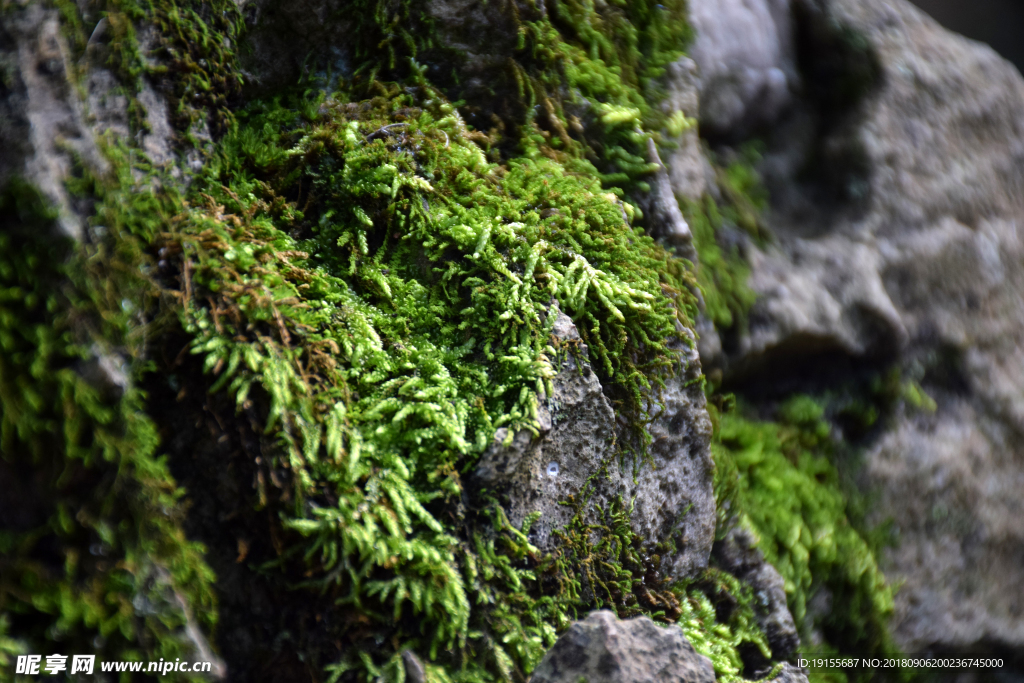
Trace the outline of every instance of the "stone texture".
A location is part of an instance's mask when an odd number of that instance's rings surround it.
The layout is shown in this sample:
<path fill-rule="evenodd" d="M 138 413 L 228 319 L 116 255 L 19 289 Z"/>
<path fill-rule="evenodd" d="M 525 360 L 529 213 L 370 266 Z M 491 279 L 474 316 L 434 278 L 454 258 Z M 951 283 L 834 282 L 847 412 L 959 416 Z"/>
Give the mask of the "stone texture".
<path fill-rule="evenodd" d="M 573 518 L 574 510 L 558 503 L 580 494 L 590 478 L 611 462 L 615 437 L 615 415 L 588 360 L 586 347 L 569 317 L 555 308 L 557 317 L 553 333 L 565 354 L 558 374 L 553 380 L 553 393 L 540 408 L 541 435 L 536 439 L 529 431 L 519 431 L 506 446 L 508 431 L 505 427 L 498 430 L 493 444 L 481 458 L 474 474 L 476 493 L 495 491 L 507 502 L 506 510 L 512 523 L 519 527 L 528 514 L 536 510 L 544 513 L 531 527 L 530 540 L 540 548 L 549 551 L 554 545 L 553 530 L 564 526 Z M 622 478 L 616 465 L 608 469 L 613 486 L 622 484 Z"/>
<path fill-rule="evenodd" d="M 799 36 L 808 52 L 801 61 L 807 94 L 773 130 L 773 146 L 762 168 L 774 193 L 768 221 L 777 243 L 763 251 L 750 246 L 751 285 L 760 296 L 749 317 L 749 330 L 724 354 L 703 360 L 723 366 L 726 378 L 756 386 L 772 373 L 800 382 L 816 372 L 813 362 L 876 369 L 895 361 L 937 401 L 934 415 L 906 408 L 868 445 L 863 484 L 879 496 L 874 521 L 894 520 L 900 543 L 882 561 L 886 574 L 897 586 L 895 636 L 909 652 L 931 647 L 967 650 L 996 647 L 1018 652 L 1024 649 L 1024 531 L 1019 491 L 1024 484 L 1024 202 L 1024 78 L 989 48 L 951 34 L 903 0 L 802 0 L 796 3 Z M 856 97 L 827 90 L 829 83 L 856 82 Z"/>
<path fill-rule="evenodd" d="M 715 676 L 710 660 L 696 652 L 677 625 L 662 628 L 645 616 L 620 622 L 611 611 L 601 610 L 590 614 L 585 620 L 574 623 L 545 656 L 532 675 L 530 683 L 578 683 L 581 679 L 591 683 L 714 683 Z"/>
<path fill-rule="evenodd" d="M 4 66 L 2 114 L 0 118 L 0 138 L 4 151 L 0 167 L 0 186 L 12 176 L 19 175 L 31 183 L 58 209 L 58 227 L 67 237 L 81 238 L 83 230 L 82 219 L 75 210 L 63 182 L 70 174 L 76 156 L 95 170 L 105 170 L 106 162 L 99 154 L 92 132 L 86 122 L 82 102 L 70 77 L 72 56 L 60 28 L 58 12 L 35 2 L 21 8 L 6 10 L 0 37 Z"/>
<path fill-rule="evenodd" d="M 700 121 L 706 133 L 737 135 L 773 121 L 791 100 L 793 87 L 796 83 L 796 70 L 792 37 L 793 31 L 789 0 L 694 0 L 690 5 L 691 22 L 697 34 L 690 55 L 699 67 L 701 100 Z"/>
<path fill-rule="evenodd" d="M 679 553 L 664 564 L 668 573 L 682 578 L 706 566 L 714 535 L 715 513 L 712 485 L 713 465 L 710 454 L 711 425 L 699 383 L 686 384 L 700 375 L 696 350 L 687 348 L 687 373 L 668 382 L 662 399 L 665 407 L 649 427 L 653 441 L 650 451 L 651 458 L 634 478 L 629 462 L 622 466 L 614 445 L 617 428 L 615 414 L 587 360 L 587 351 L 569 317 L 558 311 L 553 334 L 566 352 L 558 375 L 553 379 L 553 393 L 539 410 L 541 427 L 539 436 L 520 430 L 509 442 L 507 429 L 498 430 L 495 442 L 481 458 L 471 481 L 476 496 L 490 491 L 499 495 L 511 522 L 518 527 L 532 511 L 543 513 L 531 528 L 529 538 L 540 550 L 551 550 L 556 546 L 552 531 L 569 523 L 575 511 L 560 502 L 579 496 L 589 481 L 594 488 L 588 509 L 592 515 L 596 503 L 606 510 L 617 497 L 633 505 L 633 530 L 650 544 L 673 537 L 678 542 Z"/>
<path fill-rule="evenodd" d="M 752 588 L 757 601 L 755 608 L 759 623 L 768 640 L 774 661 L 786 659 L 795 652 L 800 643 L 800 637 L 788 608 L 783 578 L 773 566 L 766 561 L 762 552 L 756 548 L 756 539 L 745 529 L 736 526 L 722 539 L 714 544 L 713 559 L 718 567 L 733 575 Z"/>
<path fill-rule="evenodd" d="M 709 187 L 708 179 L 713 177 L 713 170 L 703 151 L 698 132 L 698 126 L 689 126 L 673 139 L 667 131 L 662 132 L 672 143 L 671 147 L 661 151 L 666 164 L 673 191 L 678 197 L 693 201 L 700 200 Z M 700 77 L 696 62 L 686 56 L 668 65 L 663 82 L 665 95 L 659 106 L 667 118 L 678 112 L 693 120 L 700 116 Z"/>
<path fill-rule="evenodd" d="M 791 664 L 787 662 L 783 662 L 781 671 L 775 677 L 771 679 L 771 683 L 808 683 L 808 675 L 807 671 Z"/>

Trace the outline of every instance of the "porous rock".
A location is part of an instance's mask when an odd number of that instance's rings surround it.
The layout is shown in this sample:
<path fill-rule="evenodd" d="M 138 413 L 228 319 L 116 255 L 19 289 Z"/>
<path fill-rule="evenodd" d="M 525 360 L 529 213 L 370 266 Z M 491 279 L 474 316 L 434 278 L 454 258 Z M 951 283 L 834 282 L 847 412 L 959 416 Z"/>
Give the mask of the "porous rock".
<path fill-rule="evenodd" d="M 554 335 L 565 352 L 552 392 L 540 408 L 540 434 L 536 436 L 523 429 L 510 438 L 507 429 L 499 429 L 494 443 L 483 455 L 472 477 L 475 495 L 496 494 L 513 524 L 519 527 L 532 512 L 542 513 L 528 533 L 531 542 L 543 551 L 553 550 L 558 540 L 553 532 L 569 523 L 576 509 L 565 501 L 586 501 L 584 521 L 593 522 L 597 504 L 606 511 L 617 498 L 632 509 L 633 530 L 649 545 L 673 539 L 679 552 L 673 557 L 667 556 L 662 568 L 673 576 L 688 576 L 706 566 L 714 536 L 715 508 L 712 486 L 713 468 L 710 452 L 711 427 L 700 383 L 700 366 L 693 340 L 677 342 L 686 355 L 684 372 L 667 382 L 656 417 L 648 428 L 653 439 L 649 455 L 634 478 L 631 463 L 621 463 L 616 443 L 617 424 L 614 412 L 588 359 L 587 350 L 570 318 L 555 308 Z"/>
<path fill-rule="evenodd" d="M 563 634 L 537 667 L 530 679 L 531 683 L 578 683 L 581 679 L 591 683 L 622 683 L 643 681 L 653 683 L 713 683 L 716 677 L 710 660 L 696 652 L 678 625 L 661 627 L 645 616 L 620 622 L 610 610 L 592 612 L 585 620 L 575 623 Z"/>
<path fill-rule="evenodd" d="M 799 634 L 787 604 L 784 581 L 779 573 L 765 558 L 763 554 L 756 546 L 756 540 L 750 532 L 738 526 L 731 529 L 722 540 L 715 542 L 712 556 L 717 566 L 738 578 L 753 590 L 756 601 L 754 607 L 761 629 L 765 634 L 775 660 L 785 659 L 794 653 L 800 642 Z"/>
<path fill-rule="evenodd" d="M 997 647 L 1020 652 L 1024 644 L 1024 530 L 1019 492 L 1024 482 L 1024 238 L 1024 78 L 987 47 L 952 34 L 903 0 L 798 1 L 809 68 L 835 69 L 827 80 L 805 71 L 808 97 L 775 129 L 774 148 L 761 167 L 774 195 L 767 221 L 776 238 L 774 246 L 750 249 L 751 285 L 760 297 L 749 314 L 749 329 L 721 359 L 727 377 L 750 384 L 784 368 L 790 379 L 806 378 L 816 359 L 830 365 L 880 369 L 895 362 L 937 402 L 934 414 L 905 405 L 868 446 L 862 483 L 879 495 L 873 521 L 893 520 L 899 545 L 883 554 L 883 571 L 896 585 L 895 637 L 908 652 L 936 646 L 947 651 Z M 830 83 L 856 84 L 857 96 L 826 91 Z M 811 182 L 798 171 L 819 168 Z"/>
<path fill-rule="evenodd" d="M 531 527 L 530 540 L 541 549 L 550 550 L 556 541 L 551 532 L 568 524 L 575 513 L 571 507 L 558 504 L 580 494 L 590 479 L 607 468 L 609 479 L 621 486 L 622 479 L 616 464 L 611 462 L 615 437 L 615 415 L 589 362 L 586 347 L 569 317 L 557 310 L 553 334 L 561 344 L 564 354 L 558 374 L 553 380 L 553 394 L 544 399 L 539 411 L 540 435 L 536 438 L 527 430 L 516 432 L 508 444 L 508 428 L 498 429 L 494 442 L 481 458 L 474 474 L 477 493 L 494 492 L 502 499 L 511 522 L 519 528 L 530 512 L 539 511 L 543 514 Z"/>

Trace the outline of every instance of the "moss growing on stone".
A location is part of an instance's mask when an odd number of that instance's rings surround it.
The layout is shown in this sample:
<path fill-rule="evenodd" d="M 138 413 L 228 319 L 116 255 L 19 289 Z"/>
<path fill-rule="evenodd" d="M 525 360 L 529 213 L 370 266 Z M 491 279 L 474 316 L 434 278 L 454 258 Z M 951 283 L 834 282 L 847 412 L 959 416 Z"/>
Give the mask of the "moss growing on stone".
<path fill-rule="evenodd" d="M 348 104 L 342 94 L 255 105 L 243 113 L 194 189 L 191 207 L 162 238 L 163 250 L 178 254 L 180 322 L 213 377 L 211 391 L 228 390 L 238 405 L 265 404 L 264 430 L 277 445 L 264 460 L 273 481 L 290 481 L 287 493 L 258 489 L 258 505 L 272 505 L 289 540 L 277 563 L 286 574 L 302 573 L 304 588 L 330 595 L 340 608 L 361 613 L 364 625 L 335 633 L 349 642 L 371 631 L 443 660 L 449 675 L 468 681 L 528 672 L 570 613 L 617 599 L 571 588 L 576 564 L 556 562 L 557 590 L 547 595 L 519 551 L 441 521 L 461 517 L 462 474 L 471 468 L 498 428 L 535 429 L 538 396 L 549 393 L 554 349 L 548 310 L 554 300 L 573 318 L 624 415 L 642 425 L 646 400 L 680 364 L 668 341 L 691 316 L 690 274 L 681 263 L 628 223 L 630 209 L 593 179 L 543 157 L 512 159 L 505 167 L 489 163 L 455 110 L 436 91 L 375 84 L 381 97 Z M 374 675 L 375 667 L 398 665 L 401 648 L 377 646 L 335 669 Z M 520 538 L 495 511 L 494 530 Z M 469 664 L 481 650 L 492 653 L 479 672 Z M 495 593 L 482 607 L 469 597 Z M 615 593 L 621 601 L 632 591 L 628 582 Z"/>
<path fill-rule="evenodd" d="M 445 26 L 429 8 L 414 2 L 391 3 L 369 0 L 358 4 L 359 70 L 374 76 L 405 77 L 424 60 L 452 65 L 450 74 L 441 73 L 434 82 L 454 99 L 459 97 L 481 130 L 490 129 L 495 144 L 515 154 L 541 154 L 563 161 L 582 158 L 593 163 L 608 189 L 648 192 L 645 177 L 657 168 L 646 157 L 645 142 L 667 124 L 664 114 L 650 103 L 658 101 L 659 80 L 669 63 L 682 56 L 691 34 L 682 0 L 596 3 L 567 0 L 513 3 L 478 10 L 493 13 L 491 20 L 503 22 L 502 34 L 515 37 L 508 46 L 511 57 L 488 54 L 492 46 L 478 44 L 479 38 Z M 472 91 L 462 82 L 469 71 L 490 86 Z"/>
<path fill-rule="evenodd" d="M 0 606 L 4 656 L 26 652 L 94 652 L 102 659 L 172 659 L 193 654 L 188 628 L 211 628 L 216 620 L 211 574 L 202 559 L 203 547 L 183 537 L 181 495 L 158 452 L 158 439 L 153 423 L 144 413 L 144 398 L 134 384 L 142 367 L 136 324 L 143 305 L 138 245 L 129 233 L 119 237 L 109 233 L 84 253 L 76 253 L 74 244 L 53 238 L 55 214 L 30 184 L 14 179 L 0 196 L 0 218 L 6 229 L 0 236 L 0 471 L 4 491 L 2 510 L 7 523 L 0 533 Z M 125 227 L 111 224 L 111 233 Z"/>
<path fill-rule="evenodd" d="M 133 88 L 142 74 L 171 81 L 178 131 L 186 136 L 205 117 L 224 135 L 184 202 L 169 189 L 139 192 L 132 174 L 148 170 L 110 150 L 118 177 L 77 188 L 99 202 L 90 223 L 99 245 L 69 259 L 21 232 L 0 250 L 4 461 L 41 470 L 51 508 L 30 528 L 0 535 L 9 556 L 0 579 L 0 656 L 44 643 L 83 643 L 98 629 L 110 659 L 168 657 L 184 651 L 181 630 L 191 616 L 208 629 L 216 622 L 213 579 L 198 545 L 183 538 L 181 496 L 159 453 L 155 426 L 139 389 L 109 395 L 84 380 L 79 364 L 91 362 L 93 342 L 127 356 L 131 380 L 143 374 L 142 350 L 182 339 L 205 368 L 189 381 L 233 404 L 214 415 L 226 432 L 245 420 L 256 433 L 247 455 L 256 490 L 240 494 L 247 522 L 260 527 L 274 552 L 246 570 L 310 610 L 285 634 L 307 670 L 334 680 L 404 680 L 403 649 L 419 652 L 429 681 L 523 680 L 567 622 L 598 606 L 679 623 L 724 681 L 743 676 L 740 647 L 767 648 L 755 621 L 749 588 L 714 570 L 683 585 L 669 585 L 659 573 L 658 549 L 631 533 L 627 503 L 600 512 L 600 523 L 584 524 L 581 514 L 563 531 L 560 552 L 542 557 L 496 505 L 467 510 L 462 479 L 500 426 L 535 430 L 537 397 L 548 392 L 556 348 L 547 311 L 553 299 L 574 319 L 624 420 L 642 429 L 647 401 L 679 363 L 665 341 L 691 323 L 693 274 L 632 224 L 636 210 L 620 197 L 646 190 L 643 145 L 665 123 L 654 106 L 660 69 L 681 54 L 688 31 L 682 2 L 549 3 L 513 17 L 519 42 L 497 85 L 519 112 L 486 135 L 466 125 L 458 108 L 428 83 L 419 61 L 440 49 L 432 23 L 416 3 L 359 3 L 365 65 L 384 64 L 403 79 L 397 86 L 366 78 L 361 89 L 278 98 L 233 112 L 230 97 L 240 84 L 232 53 L 241 27 L 235 3 L 123 2 L 107 14 L 116 38 L 113 64 Z M 798 613 L 816 582 L 830 581 L 877 611 L 884 608 L 885 588 L 837 568 L 840 557 L 862 558 L 856 539 L 839 530 L 835 560 L 812 554 L 802 537 L 830 524 L 841 529 L 842 502 L 820 458 L 800 451 L 790 463 L 791 445 L 816 432 L 815 420 L 789 416 L 789 427 L 748 422 L 726 415 L 718 448 L 720 473 L 734 467 L 733 510 L 747 510 L 771 557 L 783 565 Z M 739 257 L 717 245 L 718 208 L 708 203 L 694 226 L 702 263 L 697 275 L 716 324 L 733 326 L 752 302 Z M 729 220 L 754 233 L 758 200 L 743 166 L 725 170 Z M 836 621 L 837 642 L 875 642 L 877 622 Z M 157 25 L 163 60 L 151 63 L 140 53 L 136 24 Z M 49 220 L 44 212 L 17 208 L 34 194 L 18 191 L 3 207 L 24 222 Z M 166 319 L 133 334 L 161 296 Z M 797 510 L 779 480 L 798 487 Z M 759 447 L 769 468 L 749 459 Z M 64 564 L 47 555 L 57 542 Z M 444 87 L 457 94 L 458 74 Z"/>
<path fill-rule="evenodd" d="M 847 520 L 848 498 L 830 458 L 834 452 L 830 425 L 824 419 L 823 407 L 807 396 L 796 396 L 781 405 L 777 422 L 752 421 L 733 411 L 719 416 L 719 432 L 712 446 L 719 472 L 715 483 L 719 509 L 727 513 L 720 520 L 723 526 L 740 523 L 754 531 L 760 539 L 759 547 L 784 578 L 790 610 L 801 629 L 803 642 L 817 651 L 853 654 L 873 653 L 886 656 L 897 651 L 889 636 L 888 621 L 893 609 L 892 592 L 879 569 L 871 542 Z M 846 680 L 842 671 L 814 671 L 821 680 Z M 829 608 L 813 611 L 807 604 L 815 596 Z"/>
<path fill-rule="evenodd" d="M 720 209 L 712 197 L 705 195 L 702 202 L 687 203 L 684 207 L 684 214 L 691 228 L 699 262 L 696 269 L 696 277 L 701 289 L 705 305 L 704 312 L 717 328 L 723 331 L 743 326 L 746 317 L 757 296 L 746 284 L 751 270 L 735 244 L 723 246 L 718 239 L 723 219 Z"/>

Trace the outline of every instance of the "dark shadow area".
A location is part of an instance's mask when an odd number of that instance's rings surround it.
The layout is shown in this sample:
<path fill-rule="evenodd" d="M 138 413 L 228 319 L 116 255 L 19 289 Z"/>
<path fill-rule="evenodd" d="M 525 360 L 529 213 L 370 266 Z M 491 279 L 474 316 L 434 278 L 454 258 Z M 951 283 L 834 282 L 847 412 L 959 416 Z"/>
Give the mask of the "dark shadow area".
<path fill-rule="evenodd" d="M 1024 3 L 1019 0 L 978 0 L 971 2 L 960 0 L 910 0 L 917 6 L 945 27 L 972 39 L 987 43 L 1002 56 L 1015 64 L 1020 71 L 1024 72 Z"/>

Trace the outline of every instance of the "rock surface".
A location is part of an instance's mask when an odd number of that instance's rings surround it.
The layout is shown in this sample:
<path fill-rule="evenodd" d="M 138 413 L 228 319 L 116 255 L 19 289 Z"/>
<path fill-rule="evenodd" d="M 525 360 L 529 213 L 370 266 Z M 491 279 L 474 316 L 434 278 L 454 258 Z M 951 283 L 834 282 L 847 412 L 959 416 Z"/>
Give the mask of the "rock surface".
<path fill-rule="evenodd" d="M 902 0 L 830 0 L 795 3 L 797 31 L 806 54 L 800 60 L 807 95 L 776 127 L 762 170 L 773 192 L 773 210 L 767 220 L 778 241 L 765 251 L 750 247 L 751 285 L 760 296 L 749 316 L 749 329 L 721 360 L 727 379 L 750 387 L 780 377 L 799 384 L 823 365 L 880 369 L 895 362 L 937 401 L 935 414 L 905 408 L 869 446 L 864 473 L 866 487 L 880 494 L 874 520 L 894 520 L 900 544 L 888 553 L 883 567 L 897 585 L 895 635 L 905 649 L 1024 648 L 1024 531 L 1019 491 L 1024 484 L 1024 223 L 1024 78 L 989 48 L 954 35 Z M 822 89 L 845 78 L 857 84 L 857 97 Z M 735 71 L 749 63 L 746 54 L 732 57 Z M 817 168 L 811 181 L 798 171 Z M 731 123 L 733 133 L 742 133 L 743 123 Z"/>
<path fill-rule="evenodd" d="M 578 683 L 581 679 L 591 683 L 649 682 L 654 683 L 714 683 L 715 675 L 710 660 L 696 652 L 678 626 L 661 627 L 645 616 L 620 622 L 610 610 L 592 612 L 585 620 L 573 624 L 548 652 L 531 677 L 531 683 Z"/>
<path fill-rule="evenodd" d="M 752 588 L 756 600 L 755 609 L 760 625 L 766 636 L 775 661 L 786 659 L 795 652 L 800 643 L 800 637 L 787 605 L 784 580 L 775 568 L 765 560 L 763 553 L 756 546 L 756 540 L 749 532 L 741 527 L 731 529 L 725 538 L 715 543 L 713 557 L 718 567 L 733 575 Z"/>
<path fill-rule="evenodd" d="M 499 429 L 493 445 L 484 453 L 474 473 L 474 486 L 479 493 L 496 492 L 514 526 L 520 527 L 531 512 L 543 513 L 531 527 L 529 538 L 540 550 L 551 551 L 557 541 L 552 532 L 570 522 L 576 511 L 560 502 L 579 498 L 588 484 L 593 487 L 585 519 L 594 522 L 594 505 L 606 510 L 618 499 L 632 507 L 633 530 L 648 543 L 676 539 L 680 552 L 666 563 L 667 571 L 676 578 L 690 575 L 706 566 L 714 536 L 715 506 L 712 488 L 713 468 L 710 452 L 711 427 L 699 383 L 687 384 L 701 375 L 696 350 L 687 348 L 686 373 L 668 382 L 662 398 L 664 407 L 649 428 L 653 441 L 650 450 L 651 462 L 642 464 L 639 475 L 634 477 L 629 464 L 620 464 L 615 442 L 617 428 L 615 414 L 587 358 L 587 350 L 570 318 L 558 310 L 553 333 L 564 353 L 559 374 L 553 379 L 553 393 L 540 409 L 541 433 L 535 437 L 528 431 L 517 432 L 509 442 L 507 429 Z"/>
<path fill-rule="evenodd" d="M 808 683 L 808 672 L 787 662 L 783 662 L 781 671 L 775 677 L 771 679 L 771 683 Z"/>
<path fill-rule="evenodd" d="M 92 170 L 103 170 L 106 165 L 99 153 L 81 101 L 70 73 L 73 57 L 61 31 L 58 11 L 35 2 L 5 13 L 3 25 L 0 29 L 0 43 L 6 68 L 0 89 L 0 142 L 4 150 L 0 164 L 0 186 L 13 176 L 19 176 L 31 183 L 58 209 L 58 227 L 67 237 L 82 238 L 84 225 L 63 182 L 71 175 L 76 156 Z"/>
<path fill-rule="evenodd" d="M 796 74 L 792 19 L 789 0 L 696 0 L 690 4 L 691 21 L 697 37 L 690 52 L 700 71 L 700 120 L 706 134 L 743 134 L 758 126 L 771 123 L 790 102 Z"/>

